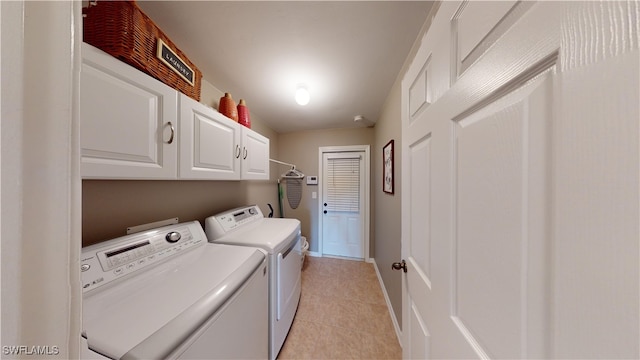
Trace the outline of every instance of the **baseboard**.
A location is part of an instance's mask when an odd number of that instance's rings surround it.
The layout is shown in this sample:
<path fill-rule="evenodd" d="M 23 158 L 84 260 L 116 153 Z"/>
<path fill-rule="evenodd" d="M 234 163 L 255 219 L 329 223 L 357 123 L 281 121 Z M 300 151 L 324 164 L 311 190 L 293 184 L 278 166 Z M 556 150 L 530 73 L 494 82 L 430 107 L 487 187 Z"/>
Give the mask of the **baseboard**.
<path fill-rule="evenodd" d="M 367 261 L 373 264 L 376 274 L 380 284 L 388 309 L 388 311 L 392 320 L 394 327 L 399 343 L 401 347 L 403 346 L 402 337 L 402 332 L 400 328 L 396 317 L 389 299 L 389 297 L 380 274 L 377 264 L 374 258 L 372 258 Z"/>
<path fill-rule="evenodd" d="M 322 256 L 319 252 L 309 251 L 308 254 L 309 256 L 316 257 L 322 257 Z"/>

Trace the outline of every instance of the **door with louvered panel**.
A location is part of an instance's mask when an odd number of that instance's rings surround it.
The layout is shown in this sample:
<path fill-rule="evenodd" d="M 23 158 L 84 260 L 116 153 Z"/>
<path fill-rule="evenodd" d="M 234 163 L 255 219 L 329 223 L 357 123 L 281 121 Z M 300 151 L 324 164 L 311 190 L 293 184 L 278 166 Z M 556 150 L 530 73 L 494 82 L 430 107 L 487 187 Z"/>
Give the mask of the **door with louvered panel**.
<path fill-rule="evenodd" d="M 322 251 L 324 255 L 328 255 L 364 259 L 364 203 L 365 197 L 364 188 L 364 152 L 336 152 L 336 153 L 323 153 L 322 199 L 323 219 L 322 223 L 323 231 Z"/>

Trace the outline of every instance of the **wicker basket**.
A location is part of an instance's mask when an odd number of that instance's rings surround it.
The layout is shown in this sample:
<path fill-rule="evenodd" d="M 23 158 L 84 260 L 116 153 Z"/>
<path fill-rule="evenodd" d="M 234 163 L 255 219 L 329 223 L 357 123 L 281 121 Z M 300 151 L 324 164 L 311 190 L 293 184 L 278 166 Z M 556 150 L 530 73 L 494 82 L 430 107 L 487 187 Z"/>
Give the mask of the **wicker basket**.
<path fill-rule="evenodd" d="M 84 41 L 129 64 L 161 81 L 171 87 L 198 101 L 200 100 L 202 74 L 196 67 L 157 26 L 149 17 L 144 14 L 134 1 L 100 1 L 90 2 L 89 6 L 83 9 L 84 19 Z M 156 56 L 159 38 L 193 71 L 193 85 L 186 80 Z"/>

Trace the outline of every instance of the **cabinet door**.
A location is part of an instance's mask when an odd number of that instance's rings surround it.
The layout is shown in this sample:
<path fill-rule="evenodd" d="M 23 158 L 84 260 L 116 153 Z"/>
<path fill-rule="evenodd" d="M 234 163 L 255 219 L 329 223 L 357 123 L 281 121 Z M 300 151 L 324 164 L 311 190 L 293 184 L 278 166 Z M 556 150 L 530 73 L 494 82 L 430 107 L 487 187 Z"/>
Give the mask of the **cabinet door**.
<path fill-rule="evenodd" d="M 181 95 L 180 142 L 180 155 L 179 178 L 187 179 L 240 180 L 241 134 L 241 126 L 214 110 L 186 96 Z"/>
<path fill-rule="evenodd" d="M 257 180 L 269 180 L 269 139 L 247 128 L 243 127 L 242 130 L 242 179 Z"/>
<path fill-rule="evenodd" d="M 83 178 L 98 178 L 175 179 L 177 175 L 177 91 L 130 66 L 87 44 L 83 44 L 82 50 L 83 56 L 81 72 L 80 106 L 81 126 L 81 153 L 82 157 L 81 170 Z"/>

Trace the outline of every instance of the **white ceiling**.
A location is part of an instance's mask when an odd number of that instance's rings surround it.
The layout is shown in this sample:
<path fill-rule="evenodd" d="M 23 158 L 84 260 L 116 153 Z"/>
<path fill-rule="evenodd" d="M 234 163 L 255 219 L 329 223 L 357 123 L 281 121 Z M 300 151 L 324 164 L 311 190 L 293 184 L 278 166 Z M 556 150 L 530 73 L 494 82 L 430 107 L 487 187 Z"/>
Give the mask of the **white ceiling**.
<path fill-rule="evenodd" d="M 361 115 L 369 120 L 377 121 L 382 106 L 433 4 L 429 1 L 170 1 L 139 1 L 139 5 L 203 73 L 203 77 L 223 92 L 230 92 L 235 100 L 245 99 L 250 110 L 276 132 L 281 133 L 309 130 L 363 126 L 354 122 L 354 116 Z M 298 106 L 294 100 L 297 84 L 304 84 L 309 90 L 312 99 L 307 106 Z"/>

